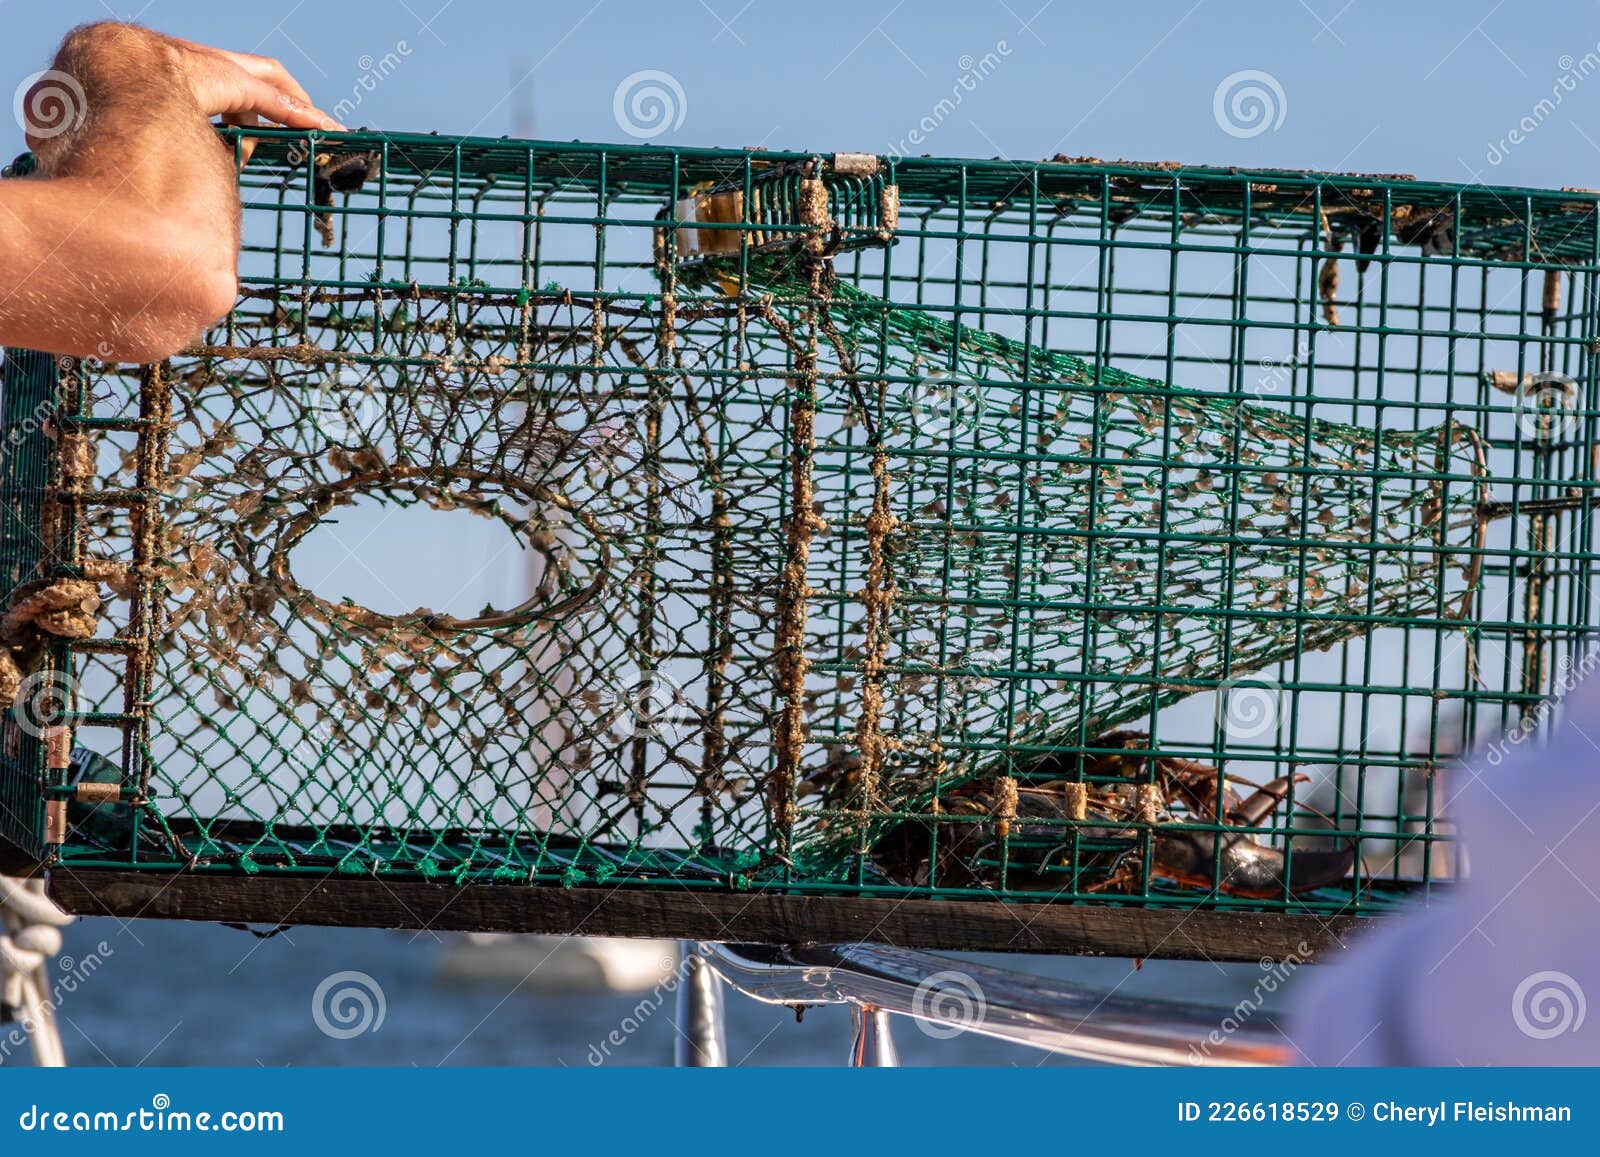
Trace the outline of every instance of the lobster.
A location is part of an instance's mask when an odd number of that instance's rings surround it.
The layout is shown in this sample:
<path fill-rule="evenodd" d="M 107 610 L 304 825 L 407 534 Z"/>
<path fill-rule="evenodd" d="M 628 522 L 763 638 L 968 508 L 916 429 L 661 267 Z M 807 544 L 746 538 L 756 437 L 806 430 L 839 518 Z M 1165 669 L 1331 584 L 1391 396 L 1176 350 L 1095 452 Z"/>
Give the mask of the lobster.
<path fill-rule="evenodd" d="M 1248 830 L 1263 826 L 1304 775 L 1281 777 L 1241 797 L 1231 781 L 1223 790 L 1220 768 L 1194 761 L 1146 754 L 1147 734 L 1123 729 L 1100 736 L 1090 746 L 1107 750 L 1082 757 L 1046 755 L 1013 779 L 978 777 L 940 792 L 931 808 L 941 819 L 904 818 L 875 837 L 868 848 L 869 859 L 889 880 L 902 885 L 1057 892 L 1074 880 L 1073 866 L 1103 877 L 1080 888 L 1087 893 L 1140 891 L 1147 855 L 1150 878 L 1237 897 L 1271 900 L 1331 886 L 1348 877 L 1358 858 L 1354 841 L 1339 849 L 1288 851 L 1261 843 Z M 800 784 L 801 796 L 821 795 L 823 805 L 845 815 L 859 785 L 859 761 L 845 755 Z M 909 776 L 890 780 L 888 798 L 905 798 Z M 1101 821 L 1074 828 L 1073 819 Z"/>

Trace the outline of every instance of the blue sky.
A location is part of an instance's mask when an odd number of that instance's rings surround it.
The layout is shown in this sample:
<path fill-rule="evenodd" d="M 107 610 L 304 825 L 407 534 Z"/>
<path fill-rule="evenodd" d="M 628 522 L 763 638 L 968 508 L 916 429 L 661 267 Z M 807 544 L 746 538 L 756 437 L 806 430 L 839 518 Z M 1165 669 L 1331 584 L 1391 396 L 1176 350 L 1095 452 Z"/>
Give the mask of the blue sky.
<path fill-rule="evenodd" d="M 1600 76 L 1600 8 L 1593 3 L 1377 3 L 1372 0 L 1296 0 L 1266 4 L 1185 0 L 1085 7 L 1060 0 L 949 3 L 908 0 L 816 0 L 806 6 L 742 0 L 578 0 L 558 5 L 482 0 L 422 0 L 225 4 L 210 0 L 152 0 L 144 4 L 70 0 L 47 4 L 2 0 L 2 70 L 11 84 L 46 65 L 54 42 L 71 23 L 117 14 L 190 38 L 279 56 L 326 107 L 351 99 L 353 122 L 386 129 L 511 134 L 607 141 L 630 139 L 612 112 L 619 83 L 646 69 L 667 73 L 682 91 L 659 142 L 888 152 L 929 116 L 938 123 L 917 152 L 1039 159 L 1059 151 L 1103 157 L 1395 172 L 1511 184 L 1600 186 Z M 1267 72 L 1282 93 L 1265 131 L 1237 136 L 1220 127 L 1212 109 L 1219 82 L 1240 72 Z M 935 112 L 988 53 L 998 62 L 945 113 Z M 387 56 L 399 64 L 367 91 L 361 84 Z M 6 147 L 19 150 L 22 133 L 8 118 Z M 1522 142 L 1505 146 L 1519 124 L 1534 126 Z"/>

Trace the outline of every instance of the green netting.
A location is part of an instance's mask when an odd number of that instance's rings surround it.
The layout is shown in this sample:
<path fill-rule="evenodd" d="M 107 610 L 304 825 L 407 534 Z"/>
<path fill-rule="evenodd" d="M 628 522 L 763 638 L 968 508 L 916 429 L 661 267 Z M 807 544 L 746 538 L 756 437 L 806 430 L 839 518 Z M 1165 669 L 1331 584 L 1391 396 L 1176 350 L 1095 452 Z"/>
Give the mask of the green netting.
<path fill-rule="evenodd" d="M 980 771 L 1008 775 L 1065 746 L 1086 743 L 1188 696 L 1238 681 L 1295 656 L 1368 633 L 1374 623 L 1424 619 L 1450 629 L 1477 583 L 1484 524 L 1499 512 L 1484 502 L 1484 450 L 1473 430 L 1460 425 L 1373 431 L 1225 396 L 1192 391 L 939 320 L 838 285 L 823 308 L 838 391 L 838 427 L 821 430 L 815 458 L 820 509 L 837 509 L 859 479 L 829 466 L 846 448 L 840 432 L 865 420 L 885 463 L 879 484 L 899 516 L 881 542 L 889 600 L 880 729 L 892 742 L 890 797 L 858 800 L 879 831 Z M 865 518 L 814 548 L 815 583 L 827 598 L 831 579 L 873 548 Z M 815 722 L 857 720 L 862 712 L 861 682 L 846 668 Z M 819 871 L 838 872 L 847 837 L 810 850 Z M 829 654 L 835 625 L 819 629 L 812 647 Z M 851 406 L 852 393 L 875 383 L 873 404 Z"/>
<path fill-rule="evenodd" d="M 339 147 L 376 149 L 373 181 L 330 204 L 313 176 L 325 144 L 268 146 L 245 176 L 244 292 L 226 323 L 164 367 L 61 366 L 47 420 L 20 434 L 40 472 L 6 474 L 8 603 L 97 589 L 93 634 L 8 637 L 24 685 L 7 731 L 7 799 L 69 801 L 67 836 L 50 851 L 72 866 L 353 874 L 572 885 L 590 883 L 1362 910 L 1455 873 L 1439 780 L 1451 754 L 1543 702 L 1590 624 L 1593 261 L 1593 198 L 1448 189 L 1393 180 L 1059 165 L 1022 166 L 349 136 Z M 521 586 L 503 605 L 393 608 L 382 568 L 438 569 L 451 541 L 340 539 L 342 519 L 411 507 L 488 519 Z M 327 534 L 372 572 L 347 590 L 304 577 Z M 75 767 L 45 767 L 46 733 L 60 720 L 75 727 Z M 1272 861 L 1253 887 L 1230 878 L 1237 857 Z M 7 387 L 7 433 L 24 428 L 23 393 Z"/>

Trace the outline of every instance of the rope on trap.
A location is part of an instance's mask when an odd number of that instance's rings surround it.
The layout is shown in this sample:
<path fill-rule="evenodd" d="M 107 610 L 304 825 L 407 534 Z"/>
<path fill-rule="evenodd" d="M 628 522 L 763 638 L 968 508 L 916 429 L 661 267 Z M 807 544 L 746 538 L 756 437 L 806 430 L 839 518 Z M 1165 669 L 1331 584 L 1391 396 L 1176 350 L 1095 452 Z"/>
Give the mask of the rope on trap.
<path fill-rule="evenodd" d="M 582 841 L 598 841 L 630 809 L 657 831 L 672 821 L 668 789 L 698 800 L 698 838 L 715 850 L 712 806 L 766 805 L 762 864 L 784 863 L 813 836 L 794 793 L 821 753 L 856 749 L 851 794 L 834 812 L 858 855 L 885 813 L 907 811 L 899 780 L 993 779 L 994 821 L 1017 823 L 1016 767 L 993 765 L 966 736 L 992 733 L 1016 747 L 1088 740 L 1121 720 L 1300 650 L 1333 645 L 1385 614 L 1437 612 L 1434 593 L 1469 593 L 1477 576 L 1440 578 L 1462 543 L 1442 525 L 1475 491 L 1470 430 L 1368 432 L 1134 376 L 916 308 L 870 297 L 832 270 L 851 206 L 811 175 L 796 185 L 790 246 L 738 284 L 710 272 L 722 294 L 680 294 L 670 227 L 656 231 L 663 293 L 638 304 L 546 286 L 503 295 L 476 284 L 445 292 L 383 280 L 358 290 L 315 289 L 297 302 L 257 289 L 220 344 L 187 351 L 174 457 L 148 456 L 169 469 L 173 488 L 154 513 L 166 622 L 137 638 L 144 661 L 163 664 L 165 739 L 178 754 L 206 759 L 219 734 L 241 797 L 270 830 L 276 819 L 463 831 L 526 824 L 541 840 L 555 825 L 510 789 L 526 775 L 499 719 L 526 718 L 529 701 L 573 700 L 563 734 L 529 738 L 570 756 L 575 780 L 558 802 L 594 811 L 571 825 Z M 550 532 L 498 503 L 530 498 L 587 538 L 555 560 L 585 566 L 522 606 L 459 618 L 427 609 L 388 615 L 302 588 L 290 569 L 290 550 L 339 506 L 359 498 L 466 511 L 503 522 L 528 547 Z M 694 660 L 706 694 L 675 737 L 654 754 L 637 732 L 613 742 L 582 718 L 653 691 Z M 990 397 L 948 441 L 917 429 L 916 393 L 899 387 L 934 375 Z M 686 462 L 711 509 L 689 508 L 662 535 L 661 501 Z M 943 475 L 983 445 L 1012 445 L 1025 424 L 1030 438 L 1019 463 Z M 704 545 L 704 575 L 658 576 L 662 541 Z M 705 424 L 744 422 L 719 408 L 767 400 L 782 401 L 723 446 Z M 703 580 L 695 636 L 658 606 Z M 996 629 L 989 606 L 1018 604 L 1036 572 L 1043 576 L 1019 631 Z M 581 457 L 604 466 L 563 498 L 559 465 Z M 579 650 L 570 666 L 581 694 L 564 695 L 547 670 Z M 608 433 L 620 411 L 633 421 L 624 461 Z M 1220 604 L 1237 553 L 1241 607 Z M 925 655 L 928 629 L 952 640 L 950 654 Z M 370 751 L 383 751 L 394 779 L 367 771 Z M 535 495 L 510 482 L 529 472 L 549 482 Z M 1156 565 L 1168 567 L 1159 607 L 1150 592 Z M 896 209 L 891 185 L 882 194 L 887 233 Z M 768 435 L 781 449 L 769 465 L 757 457 Z M 924 693 L 930 682 L 949 693 L 950 711 Z M 1237 617 L 1230 639 L 1205 625 Z M 1045 682 L 1048 668 L 1083 677 Z M 762 377 L 782 384 L 737 392 Z"/>
<path fill-rule="evenodd" d="M 46 964 L 62 950 L 61 928 L 71 923 L 74 918 L 61 911 L 45 894 L 43 879 L 22 879 L 0 876 L 0 1020 L 18 1019 L 31 1040 L 37 1067 L 62 1067 L 65 1063 L 64 1051 L 56 1022 Z"/>
<path fill-rule="evenodd" d="M 16 589 L 0 620 L 0 702 L 13 703 L 30 676 L 36 672 L 48 643 L 53 639 L 87 639 L 96 633 L 100 606 L 99 587 L 95 580 L 67 578 L 26 584 Z"/>
<path fill-rule="evenodd" d="M 1483 448 L 1475 431 L 1455 421 L 1433 429 L 1369 431 L 1224 395 L 1188 390 L 899 307 L 800 264 L 749 287 L 746 297 L 774 347 L 788 347 L 801 385 L 813 378 L 854 395 L 846 405 L 876 419 L 867 429 L 873 471 L 871 512 L 848 519 L 865 548 L 858 675 L 834 712 L 854 734 L 847 793 L 805 820 L 797 838 L 826 874 L 843 869 L 895 817 L 931 810 L 935 783 L 993 777 L 995 820 L 1008 828 L 1006 768 L 973 750 L 948 758 L 928 681 L 940 677 L 960 694 L 971 730 L 1006 734 L 1012 744 L 1070 745 L 1080 720 L 1090 740 L 1129 719 L 1305 650 L 1324 649 L 1369 630 L 1363 608 L 1370 590 L 1379 616 L 1436 613 L 1443 622 L 1460 617 L 1480 580 L 1479 552 L 1487 524 L 1501 512 L 1488 500 Z M 943 457 L 920 452 L 914 403 L 882 389 L 889 380 L 928 380 L 930 365 L 986 394 L 972 418 L 974 442 L 1003 446 L 1020 407 L 1035 413 L 1037 460 L 1028 463 L 1026 510 L 987 475 L 957 481 L 954 510 L 943 499 Z M 1029 683 L 1013 705 L 1006 677 L 982 678 L 983 671 L 1014 665 L 979 612 L 962 610 L 969 629 L 948 657 L 924 656 L 918 633 L 928 615 L 956 615 L 938 560 L 974 591 L 1000 598 L 1037 570 L 1035 601 L 1069 609 L 1037 613 L 1023 634 L 1031 669 L 1080 670 L 1087 661 L 1089 630 L 1098 633 L 1093 679 Z M 1025 572 L 965 523 L 1002 529 L 1050 524 L 1079 533 L 1029 538 Z M 1168 607 L 1140 618 L 1117 610 L 1152 605 L 1153 543 L 1169 540 L 1162 552 Z M 1113 557 L 1101 553 L 1095 591 L 1074 586 L 1095 540 L 1110 537 L 1123 544 Z M 1262 614 L 1245 618 L 1211 615 L 1239 554 L 1235 604 Z M 806 515 L 821 519 L 835 494 L 794 478 Z M 825 335 L 818 366 L 793 336 L 810 330 Z M 1148 621 L 1161 624 L 1160 664 L 1149 642 L 1129 637 Z M 816 718 L 786 717 L 786 738 L 803 737 Z M 863 376 L 880 383 L 877 407 L 862 405 Z M 790 452 L 817 447 L 814 424 Z M 1150 681 L 1142 694 L 1119 693 L 1129 679 Z M 1219 534 L 1241 541 L 1219 552 L 1211 544 Z M 858 366 L 873 355 L 884 364 L 864 376 Z M 822 450 L 836 455 L 840 444 L 830 431 Z M 818 403 L 811 397 L 803 417 L 814 423 Z M 1139 814 L 1155 823 L 1149 799 Z"/>

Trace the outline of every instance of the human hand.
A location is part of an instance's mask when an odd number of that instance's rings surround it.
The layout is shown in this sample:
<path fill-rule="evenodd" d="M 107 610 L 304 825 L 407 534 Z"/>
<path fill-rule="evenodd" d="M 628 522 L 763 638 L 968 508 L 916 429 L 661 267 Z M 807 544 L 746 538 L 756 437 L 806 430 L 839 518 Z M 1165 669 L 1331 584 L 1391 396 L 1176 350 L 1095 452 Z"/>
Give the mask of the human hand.
<path fill-rule="evenodd" d="M 256 125 L 261 119 L 292 128 L 343 130 L 344 126 L 314 105 L 307 93 L 280 62 L 272 58 L 208 47 L 170 36 L 166 41 L 176 50 L 178 67 L 187 80 L 203 115 L 209 118 L 215 116 L 230 124 Z"/>

